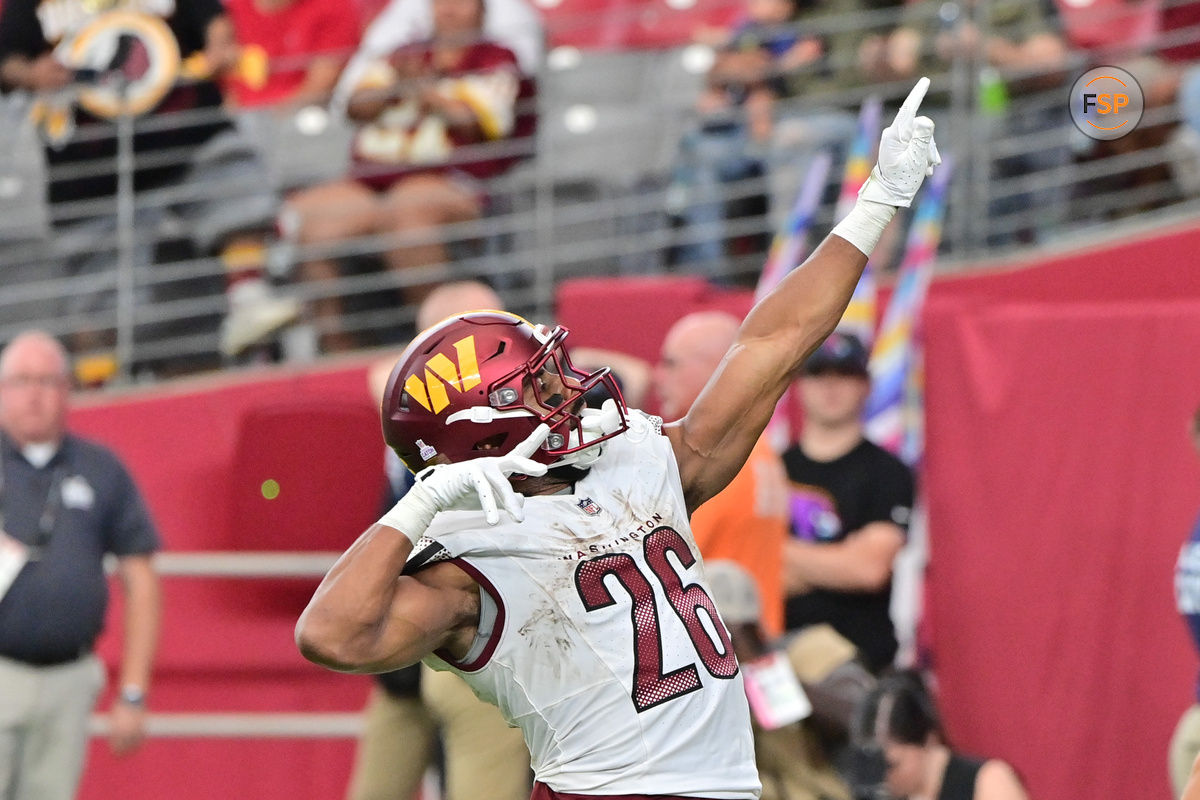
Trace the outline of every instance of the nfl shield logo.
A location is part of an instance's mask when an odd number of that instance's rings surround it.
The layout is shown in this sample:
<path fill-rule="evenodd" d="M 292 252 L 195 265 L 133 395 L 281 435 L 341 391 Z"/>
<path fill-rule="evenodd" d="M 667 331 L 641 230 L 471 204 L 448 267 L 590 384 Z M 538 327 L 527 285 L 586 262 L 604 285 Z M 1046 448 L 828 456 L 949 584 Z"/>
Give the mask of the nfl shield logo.
<path fill-rule="evenodd" d="M 580 500 L 577 504 L 580 509 L 589 515 L 598 515 L 601 511 L 600 507 L 589 497 Z"/>

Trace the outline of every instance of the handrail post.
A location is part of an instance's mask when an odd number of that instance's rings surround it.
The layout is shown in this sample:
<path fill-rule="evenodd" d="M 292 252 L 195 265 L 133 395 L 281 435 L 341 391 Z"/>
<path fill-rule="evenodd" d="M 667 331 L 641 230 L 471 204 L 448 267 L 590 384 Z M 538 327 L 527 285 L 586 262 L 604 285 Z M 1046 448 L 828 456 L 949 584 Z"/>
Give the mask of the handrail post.
<path fill-rule="evenodd" d="M 117 175 L 116 214 L 117 236 L 117 258 L 116 355 L 119 380 L 124 383 L 130 382 L 134 348 L 136 266 L 136 201 L 134 187 L 134 118 L 126 109 L 122 90 L 121 110 L 116 119 L 117 147 L 116 171 Z"/>

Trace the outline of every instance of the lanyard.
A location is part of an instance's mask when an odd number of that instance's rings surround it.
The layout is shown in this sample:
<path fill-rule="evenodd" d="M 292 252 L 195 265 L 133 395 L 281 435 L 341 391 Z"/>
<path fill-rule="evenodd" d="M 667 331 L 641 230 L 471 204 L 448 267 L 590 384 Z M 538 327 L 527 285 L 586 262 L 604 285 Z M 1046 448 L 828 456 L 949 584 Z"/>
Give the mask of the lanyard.
<path fill-rule="evenodd" d="M 49 544 L 57 519 L 61 504 L 62 484 L 66 476 L 66 467 L 61 464 L 54 468 L 49 488 L 43 502 L 39 520 L 37 536 L 30 546 L 35 553 Z M 4 510 L 6 491 L 4 450 L 0 449 L 0 531 L 4 531 Z"/>

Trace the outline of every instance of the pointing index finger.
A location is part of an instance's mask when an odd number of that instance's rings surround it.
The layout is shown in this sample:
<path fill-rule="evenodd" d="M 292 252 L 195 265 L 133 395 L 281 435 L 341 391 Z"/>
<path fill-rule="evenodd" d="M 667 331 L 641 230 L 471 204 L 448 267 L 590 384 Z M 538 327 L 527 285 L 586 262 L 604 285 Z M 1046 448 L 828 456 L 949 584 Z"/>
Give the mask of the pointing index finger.
<path fill-rule="evenodd" d="M 926 77 L 922 77 L 910 92 L 897 113 L 895 119 L 896 127 L 902 130 L 911 129 L 913 121 L 930 85 L 930 80 Z"/>
<path fill-rule="evenodd" d="M 510 451 L 510 455 L 516 456 L 522 458 L 529 458 L 536 453 L 538 449 L 548 436 L 550 431 L 549 426 L 543 423 L 538 425 L 530 435 L 518 444 Z"/>

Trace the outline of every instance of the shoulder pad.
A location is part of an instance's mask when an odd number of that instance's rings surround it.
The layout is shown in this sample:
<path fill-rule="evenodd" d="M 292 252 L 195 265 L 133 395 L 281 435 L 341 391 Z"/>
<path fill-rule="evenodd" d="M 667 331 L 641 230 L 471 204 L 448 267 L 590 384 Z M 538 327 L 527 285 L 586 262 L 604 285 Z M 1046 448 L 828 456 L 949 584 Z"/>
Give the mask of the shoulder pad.
<path fill-rule="evenodd" d="M 444 546 L 428 536 L 422 536 L 418 540 L 402 572 L 403 575 L 412 575 L 436 563 L 451 560 L 452 556 Z"/>

